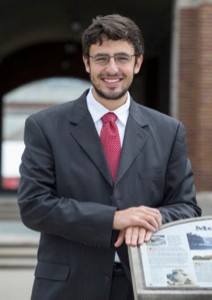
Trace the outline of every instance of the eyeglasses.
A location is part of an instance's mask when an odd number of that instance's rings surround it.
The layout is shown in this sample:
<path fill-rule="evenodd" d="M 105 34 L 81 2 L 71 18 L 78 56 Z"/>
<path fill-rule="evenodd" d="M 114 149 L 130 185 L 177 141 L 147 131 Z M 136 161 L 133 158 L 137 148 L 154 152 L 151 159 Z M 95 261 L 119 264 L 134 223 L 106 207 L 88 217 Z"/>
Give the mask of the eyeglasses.
<path fill-rule="evenodd" d="M 106 66 L 108 64 L 109 64 L 111 58 L 114 58 L 116 64 L 119 65 L 123 65 L 129 63 L 135 55 L 136 54 L 130 55 L 126 53 L 118 53 L 111 56 L 108 54 L 98 54 L 94 56 L 89 56 L 93 61 L 94 63 L 99 65 Z"/>

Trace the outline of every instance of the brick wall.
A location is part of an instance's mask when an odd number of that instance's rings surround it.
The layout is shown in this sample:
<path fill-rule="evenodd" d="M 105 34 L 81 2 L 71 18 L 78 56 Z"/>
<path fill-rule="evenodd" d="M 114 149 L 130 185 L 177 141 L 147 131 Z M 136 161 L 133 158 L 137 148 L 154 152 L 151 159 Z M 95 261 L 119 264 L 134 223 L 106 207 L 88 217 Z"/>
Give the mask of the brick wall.
<path fill-rule="evenodd" d="M 184 123 L 187 132 L 188 152 L 190 158 L 192 162 L 193 168 L 195 175 L 195 182 L 198 191 L 212 191 L 212 4 L 206 3 L 196 7 L 186 8 L 180 9 L 180 45 L 179 80 L 179 118 Z"/>

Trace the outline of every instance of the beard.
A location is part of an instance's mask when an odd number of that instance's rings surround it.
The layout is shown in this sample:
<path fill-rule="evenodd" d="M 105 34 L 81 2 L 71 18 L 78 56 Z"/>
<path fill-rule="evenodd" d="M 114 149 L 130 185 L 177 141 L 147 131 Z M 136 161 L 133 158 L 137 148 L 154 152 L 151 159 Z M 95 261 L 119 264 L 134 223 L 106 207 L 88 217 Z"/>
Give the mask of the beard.
<path fill-rule="evenodd" d="M 121 91 L 115 91 L 115 87 L 114 89 L 111 89 L 111 91 L 105 92 L 99 89 L 92 83 L 93 87 L 98 95 L 99 96 L 102 98 L 106 99 L 107 100 L 119 100 L 121 98 L 127 93 L 128 89 L 129 88 L 124 89 Z"/>
<path fill-rule="evenodd" d="M 114 100 L 118 100 L 124 96 L 128 91 L 132 83 L 133 79 L 133 76 L 131 79 L 125 87 L 124 87 L 120 90 L 116 90 L 116 88 L 114 87 L 112 87 L 106 91 L 102 90 L 104 89 L 99 88 L 95 82 L 95 80 L 93 80 L 91 74 L 90 75 L 90 80 L 95 91 L 98 96 L 106 100 L 112 101 Z"/>

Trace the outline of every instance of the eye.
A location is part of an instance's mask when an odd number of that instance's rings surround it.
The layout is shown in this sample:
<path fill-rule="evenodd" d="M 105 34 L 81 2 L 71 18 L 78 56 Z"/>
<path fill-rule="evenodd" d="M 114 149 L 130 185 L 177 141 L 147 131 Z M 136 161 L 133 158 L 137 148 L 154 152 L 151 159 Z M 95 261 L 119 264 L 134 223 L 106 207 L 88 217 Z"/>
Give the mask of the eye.
<path fill-rule="evenodd" d="M 115 61 L 122 63 L 126 63 L 130 61 L 131 60 L 131 56 L 124 54 L 119 54 L 117 55 L 116 55 L 115 59 L 117 60 Z"/>
<path fill-rule="evenodd" d="M 94 61 L 99 64 L 106 64 L 108 61 L 108 56 L 103 55 L 99 55 L 94 57 Z"/>

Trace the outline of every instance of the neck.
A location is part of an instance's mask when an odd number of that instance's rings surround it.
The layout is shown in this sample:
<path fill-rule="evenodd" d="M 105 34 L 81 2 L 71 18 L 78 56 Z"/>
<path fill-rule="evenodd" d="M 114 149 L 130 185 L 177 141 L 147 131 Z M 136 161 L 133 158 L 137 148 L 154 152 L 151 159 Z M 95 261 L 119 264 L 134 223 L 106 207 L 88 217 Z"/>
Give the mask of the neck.
<path fill-rule="evenodd" d="M 110 111 L 112 111 L 120 107 L 126 103 L 127 99 L 127 93 L 123 96 L 120 98 L 115 100 L 107 99 L 103 98 L 98 95 L 94 89 L 93 88 L 92 92 L 95 99 L 97 101 L 106 108 Z"/>

